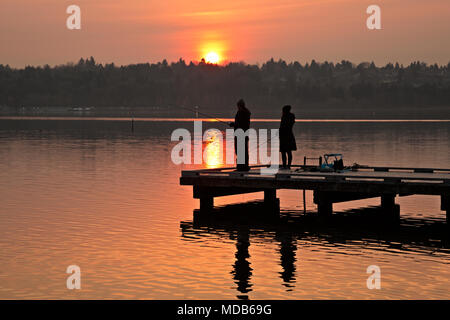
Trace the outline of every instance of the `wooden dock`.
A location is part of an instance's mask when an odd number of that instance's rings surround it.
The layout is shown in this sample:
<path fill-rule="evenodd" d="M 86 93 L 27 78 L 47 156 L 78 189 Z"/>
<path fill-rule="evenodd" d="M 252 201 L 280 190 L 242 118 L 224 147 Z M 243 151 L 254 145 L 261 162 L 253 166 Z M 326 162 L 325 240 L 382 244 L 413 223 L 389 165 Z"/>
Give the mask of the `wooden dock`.
<path fill-rule="evenodd" d="M 290 170 L 279 170 L 277 174 L 269 175 L 264 175 L 260 173 L 261 166 L 252 166 L 249 172 L 239 172 L 232 168 L 207 169 L 183 171 L 180 180 L 180 185 L 192 185 L 194 198 L 200 199 L 200 210 L 204 212 L 212 209 L 215 197 L 257 192 L 264 192 L 264 202 L 269 206 L 279 206 L 279 200 L 275 194 L 278 189 L 314 190 L 314 202 L 317 206 L 319 215 L 326 216 L 332 215 L 334 203 L 377 197 L 381 197 L 381 205 L 386 213 L 399 214 L 398 207 L 395 203 L 395 197 L 419 194 L 441 196 L 441 210 L 446 212 L 447 223 L 450 221 L 450 169 L 387 167 L 363 167 L 356 170 L 344 170 L 340 172 L 319 172 L 315 166 L 296 165 Z"/>

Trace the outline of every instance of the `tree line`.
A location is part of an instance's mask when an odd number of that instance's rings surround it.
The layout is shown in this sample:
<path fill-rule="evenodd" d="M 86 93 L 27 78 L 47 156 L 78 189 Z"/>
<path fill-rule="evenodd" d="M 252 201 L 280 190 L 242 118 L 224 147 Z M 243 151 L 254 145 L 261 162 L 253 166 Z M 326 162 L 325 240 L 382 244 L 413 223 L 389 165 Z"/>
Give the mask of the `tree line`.
<path fill-rule="evenodd" d="M 418 61 L 406 66 L 390 63 L 383 66 L 377 66 L 373 63 L 361 63 L 357 65 L 345 60 L 338 63 L 312 61 L 307 63 L 276 61 L 272 59 L 260 65 L 233 62 L 225 65 L 208 64 L 203 60 L 198 63 L 187 63 L 183 60 L 171 63 L 166 61 L 122 66 L 96 63 L 94 57 L 52 67 L 47 65 L 40 67 L 29 66 L 19 69 L 0 64 L 0 106 L 19 107 L 122 107 L 167 108 L 179 106 L 201 106 L 212 110 L 233 107 L 238 98 L 243 98 L 253 106 L 264 109 L 279 108 L 283 104 L 310 106 L 324 105 L 333 106 L 349 105 L 362 108 L 367 105 L 384 107 L 407 106 L 450 106 L 450 63 L 446 65 L 428 64 Z"/>

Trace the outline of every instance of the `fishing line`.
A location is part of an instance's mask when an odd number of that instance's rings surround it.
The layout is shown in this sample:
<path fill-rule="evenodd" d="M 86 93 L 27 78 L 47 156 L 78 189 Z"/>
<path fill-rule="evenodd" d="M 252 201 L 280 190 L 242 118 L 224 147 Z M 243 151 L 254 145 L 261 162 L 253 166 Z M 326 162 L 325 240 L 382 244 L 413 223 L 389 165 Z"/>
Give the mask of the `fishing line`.
<path fill-rule="evenodd" d="M 175 106 L 178 108 L 194 112 L 206 117 L 210 119 L 213 119 L 227 126 L 228 127 L 230 127 L 229 123 L 226 122 L 221 120 L 218 118 L 213 116 L 206 113 L 201 112 L 195 109 L 185 108 L 186 107 Z"/>

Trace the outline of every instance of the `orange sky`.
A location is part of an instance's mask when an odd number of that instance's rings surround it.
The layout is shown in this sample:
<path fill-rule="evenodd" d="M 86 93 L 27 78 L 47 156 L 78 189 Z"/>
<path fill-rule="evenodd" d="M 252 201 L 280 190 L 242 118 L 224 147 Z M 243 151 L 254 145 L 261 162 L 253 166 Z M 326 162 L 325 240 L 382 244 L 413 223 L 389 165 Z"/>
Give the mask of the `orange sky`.
<path fill-rule="evenodd" d="M 182 57 L 187 61 L 200 59 L 208 51 L 217 51 L 223 59 L 232 61 L 263 62 L 271 58 L 304 62 L 313 59 L 320 61 L 338 61 L 346 59 L 356 63 L 363 61 L 374 61 L 378 64 L 394 61 L 406 64 L 412 61 L 421 60 L 431 63 L 447 64 L 450 60 L 450 0 L 239 0 L 216 1 L 210 0 L 158 0 L 0 0 L 0 63 L 18 67 L 29 65 L 58 64 L 75 61 L 82 57 L 94 56 L 98 62 L 113 62 L 120 64 L 160 61 L 165 58 L 172 62 Z M 371 4 L 378 4 L 382 10 L 382 30 L 369 31 L 366 27 L 366 7 Z M 66 27 L 66 8 L 72 4 L 80 5 L 82 12 L 82 30 L 69 31 Z"/>

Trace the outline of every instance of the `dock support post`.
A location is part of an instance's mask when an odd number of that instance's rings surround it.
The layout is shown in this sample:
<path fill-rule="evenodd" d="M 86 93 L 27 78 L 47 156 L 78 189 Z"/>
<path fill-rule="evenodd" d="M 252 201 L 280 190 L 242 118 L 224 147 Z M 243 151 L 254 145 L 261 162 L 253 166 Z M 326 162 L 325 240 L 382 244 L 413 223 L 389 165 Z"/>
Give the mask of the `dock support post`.
<path fill-rule="evenodd" d="M 277 189 L 267 189 L 265 190 L 264 191 L 264 204 L 269 207 L 271 207 L 277 204 Z"/>
<path fill-rule="evenodd" d="M 327 199 L 320 199 L 317 205 L 318 205 L 318 212 L 319 216 L 325 217 L 333 215 L 332 214 L 333 210 L 331 201 Z"/>
<path fill-rule="evenodd" d="M 391 210 L 394 208 L 395 204 L 395 194 L 383 194 L 381 197 L 381 207 L 386 210 Z"/>
<path fill-rule="evenodd" d="M 214 205 L 214 198 L 210 196 L 205 196 L 200 198 L 200 211 L 202 212 L 206 212 L 212 210 Z"/>
<path fill-rule="evenodd" d="M 304 212 L 306 215 L 306 192 L 304 188 L 303 190 L 303 206 Z M 308 157 L 304 156 L 304 166 L 306 169 L 307 158 Z M 321 166 L 321 163 L 320 164 L 319 162 L 319 166 Z M 320 163 L 321 161 L 321 160 L 320 158 Z"/>
<path fill-rule="evenodd" d="M 441 210 L 446 211 L 446 220 L 448 225 L 450 225 L 450 195 L 441 195 Z"/>
<path fill-rule="evenodd" d="M 276 189 L 267 189 L 265 190 L 264 191 L 264 203 L 269 205 L 275 203 L 276 201 Z"/>
<path fill-rule="evenodd" d="M 385 194 L 381 195 L 381 207 L 383 211 L 383 216 L 384 214 L 385 218 L 392 222 L 396 223 L 400 221 L 400 206 L 395 204 L 395 200 L 396 194 Z"/>
<path fill-rule="evenodd" d="M 303 210 L 306 215 L 306 191 L 307 190 L 303 189 Z"/>
<path fill-rule="evenodd" d="M 318 211 L 319 216 L 324 217 L 331 216 L 333 211 L 333 208 L 332 193 L 328 192 L 324 192 L 315 190 L 314 193 L 314 201 L 317 205 Z"/>
<path fill-rule="evenodd" d="M 267 189 L 265 190 L 264 191 L 264 204 L 268 213 L 271 215 L 276 214 L 274 215 L 279 216 L 280 207 L 280 203 L 278 198 L 276 196 L 276 189 Z"/>

